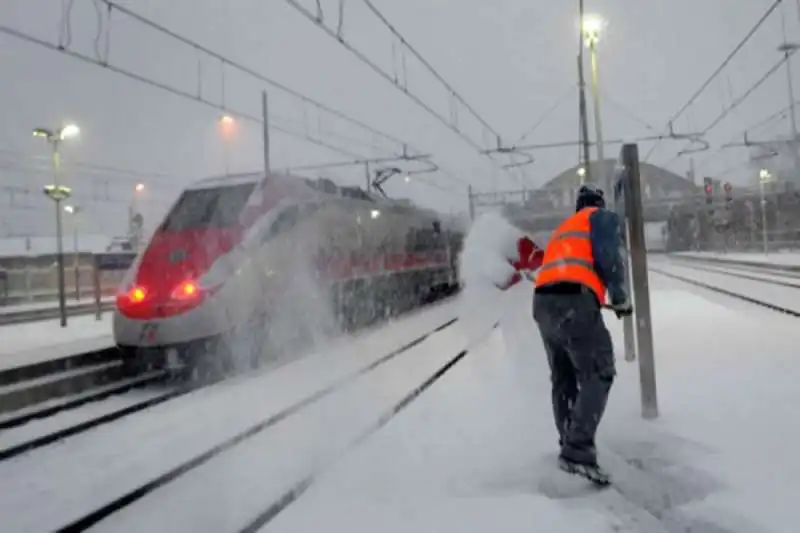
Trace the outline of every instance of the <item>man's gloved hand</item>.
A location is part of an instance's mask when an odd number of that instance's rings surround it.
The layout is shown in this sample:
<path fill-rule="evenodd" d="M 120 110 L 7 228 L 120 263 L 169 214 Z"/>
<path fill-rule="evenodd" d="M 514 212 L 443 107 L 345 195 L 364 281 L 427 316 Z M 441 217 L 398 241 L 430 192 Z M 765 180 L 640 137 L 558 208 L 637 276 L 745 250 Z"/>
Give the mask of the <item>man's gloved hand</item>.
<path fill-rule="evenodd" d="M 633 307 L 628 301 L 618 304 L 613 304 L 609 307 L 616 315 L 618 319 L 620 319 L 627 316 L 631 316 L 633 313 Z"/>

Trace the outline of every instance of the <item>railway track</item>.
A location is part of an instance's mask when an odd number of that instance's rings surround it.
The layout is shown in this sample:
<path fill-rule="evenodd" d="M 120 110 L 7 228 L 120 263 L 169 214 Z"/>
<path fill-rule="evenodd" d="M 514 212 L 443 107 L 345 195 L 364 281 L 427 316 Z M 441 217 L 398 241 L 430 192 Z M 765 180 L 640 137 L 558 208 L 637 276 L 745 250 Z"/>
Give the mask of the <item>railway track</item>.
<path fill-rule="evenodd" d="M 796 303 L 800 294 L 794 291 L 800 290 L 800 282 L 795 282 L 794 270 L 757 269 L 752 264 L 748 264 L 745 271 L 741 271 L 739 266 L 735 265 L 725 267 L 720 260 L 712 261 L 708 264 L 694 258 L 688 263 L 681 257 L 679 261 L 655 262 L 650 265 L 650 270 L 660 275 L 699 287 L 794 317 L 800 317 L 800 304 Z"/>
<path fill-rule="evenodd" d="M 240 445 L 348 386 L 360 378 L 373 372 L 456 323 L 458 319 L 454 318 L 445 322 L 347 375 L 253 424 L 241 431 L 155 477 L 59 528 L 57 532 L 79 532 L 87 530 L 150 494 L 214 459 L 229 450 Z M 389 409 L 365 432 L 361 434 L 351 446 L 355 446 L 385 425 L 398 413 L 404 409 L 466 356 L 468 349 L 456 353 L 421 383 L 412 389 Z M 300 497 L 316 478 L 316 472 L 299 480 L 277 499 L 269 503 L 259 515 L 240 531 L 256 531 Z"/>

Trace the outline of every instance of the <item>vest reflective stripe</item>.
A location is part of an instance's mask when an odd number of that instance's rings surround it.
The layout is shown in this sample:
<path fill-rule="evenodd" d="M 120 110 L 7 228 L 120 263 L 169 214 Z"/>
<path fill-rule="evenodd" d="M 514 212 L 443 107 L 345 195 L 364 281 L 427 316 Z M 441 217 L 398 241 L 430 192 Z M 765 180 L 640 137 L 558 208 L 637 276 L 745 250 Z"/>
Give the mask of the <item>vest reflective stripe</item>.
<path fill-rule="evenodd" d="M 575 238 L 590 239 L 590 232 L 578 231 L 565 231 L 552 238 L 558 240 L 573 237 L 571 238 Z"/>
<path fill-rule="evenodd" d="M 546 248 L 543 263 L 539 270 L 536 283 L 536 287 L 562 282 L 572 282 L 581 284 L 591 289 L 596 295 L 601 304 L 605 303 L 605 287 L 595 270 L 590 237 L 590 225 L 589 218 L 596 208 L 586 208 L 576 213 L 564 221 L 554 232 Z"/>
<path fill-rule="evenodd" d="M 588 268 L 593 270 L 594 266 L 592 262 L 581 259 L 571 258 L 565 258 L 551 261 L 545 265 L 540 268 L 540 272 L 548 270 L 554 268 L 569 265 L 578 265 L 582 267 Z"/>

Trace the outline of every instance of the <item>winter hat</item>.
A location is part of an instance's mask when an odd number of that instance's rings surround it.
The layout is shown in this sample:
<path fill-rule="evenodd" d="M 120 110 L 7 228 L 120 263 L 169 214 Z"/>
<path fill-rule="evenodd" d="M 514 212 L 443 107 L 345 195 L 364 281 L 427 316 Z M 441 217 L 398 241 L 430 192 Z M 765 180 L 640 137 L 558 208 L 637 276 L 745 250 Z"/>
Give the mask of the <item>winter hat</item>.
<path fill-rule="evenodd" d="M 591 185 L 582 185 L 578 192 L 576 203 L 576 211 L 579 211 L 584 208 L 589 207 L 593 207 L 604 208 L 605 206 L 604 192 L 600 189 Z"/>

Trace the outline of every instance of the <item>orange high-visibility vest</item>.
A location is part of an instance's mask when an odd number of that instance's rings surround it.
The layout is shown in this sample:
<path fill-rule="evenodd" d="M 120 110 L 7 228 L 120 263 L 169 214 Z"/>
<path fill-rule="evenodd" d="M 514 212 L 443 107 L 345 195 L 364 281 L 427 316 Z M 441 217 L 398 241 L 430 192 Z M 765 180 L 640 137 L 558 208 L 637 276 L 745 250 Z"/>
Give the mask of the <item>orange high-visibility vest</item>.
<path fill-rule="evenodd" d="M 553 233 L 545 250 L 543 262 L 539 270 L 535 284 L 537 288 L 554 283 L 565 282 L 572 282 L 584 285 L 593 291 L 601 305 L 605 305 L 605 299 L 606 288 L 594 268 L 594 262 L 590 237 L 590 224 L 589 217 L 598 208 L 585 208 L 566 219 Z"/>

